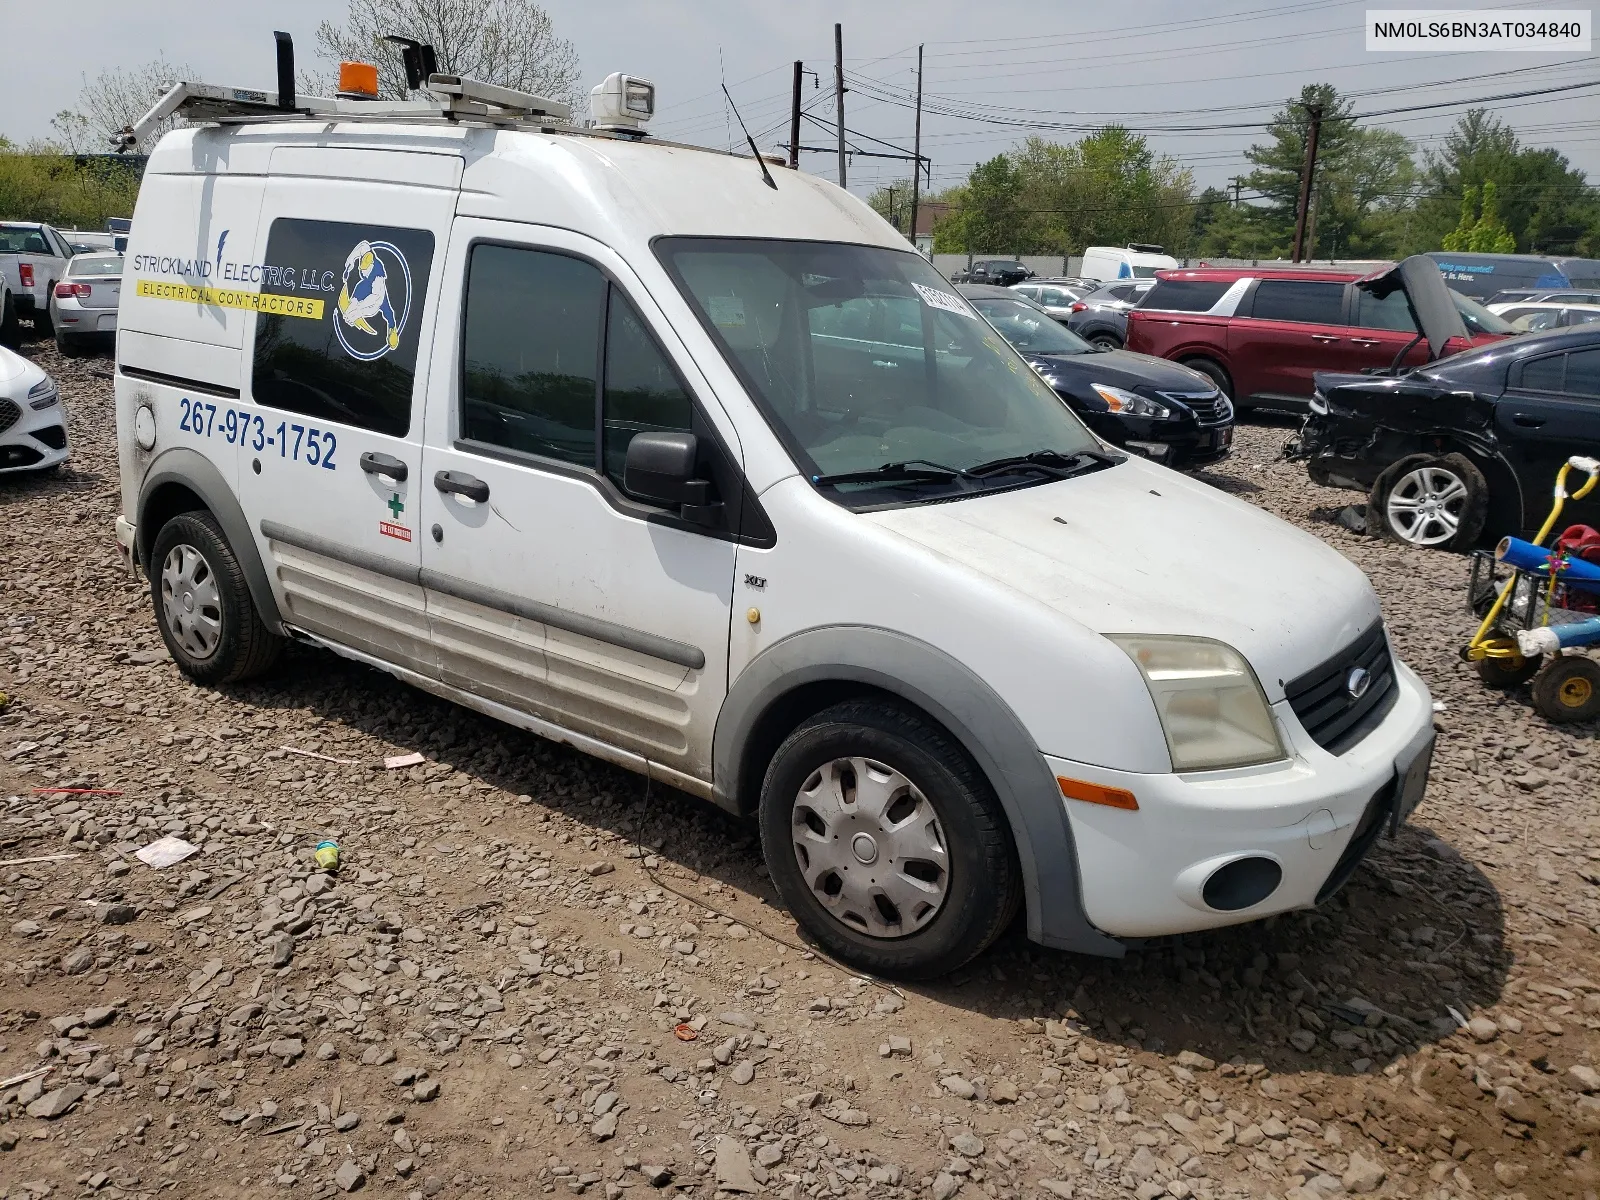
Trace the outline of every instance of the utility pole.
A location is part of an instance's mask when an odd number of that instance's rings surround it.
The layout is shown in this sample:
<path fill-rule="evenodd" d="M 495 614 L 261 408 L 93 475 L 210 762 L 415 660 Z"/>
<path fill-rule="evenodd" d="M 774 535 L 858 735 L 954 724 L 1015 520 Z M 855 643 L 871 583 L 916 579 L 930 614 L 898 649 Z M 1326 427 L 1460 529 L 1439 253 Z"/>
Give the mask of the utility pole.
<path fill-rule="evenodd" d="M 1292 261 L 1298 263 L 1301 259 L 1307 225 L 1323 107 L 1319 104 L 1305 106 L 1309 119 L 1305 153 L 1301 176 L 1295 229 L 1292 251 Z"/>
<path fill-rule="evenodd" d="M 915 128 L 912 190 L 910 212 L 910 240 L 915 249 L 917 243 L 917 229 L 922 162 L 920 147 L 922 104 L 923 46 L 919 44 L 918 51 L 917 90 Z"/>
<path fill-rule="evenodd" d="M 799 169 L 799 145 L 800 135 L 803 62 L 797 59 L 793 65 L 792 100 L 789 145 L 789 165 L 791 169 Z"/>
<path fill-rule="evenodd" d="M 1234 194 L 1233 203 L 1234 207 L 1238 207 L 1240 200 L 1240 194 L 1242 187 L 1242 177 L 1234 176 L 1231 181 L 1231 186 Z"/>
<path fill-rule="evenodd" d="M 845 143 L 845 109 L 844 98 L 845 94 L 842 51 L 842 23 L 836 23 L 834 30 L 835 50 L 836 54 L 835 65 L 837 144 L 838 180 L 840 188 L 845 188 L 847 183 Z"/>

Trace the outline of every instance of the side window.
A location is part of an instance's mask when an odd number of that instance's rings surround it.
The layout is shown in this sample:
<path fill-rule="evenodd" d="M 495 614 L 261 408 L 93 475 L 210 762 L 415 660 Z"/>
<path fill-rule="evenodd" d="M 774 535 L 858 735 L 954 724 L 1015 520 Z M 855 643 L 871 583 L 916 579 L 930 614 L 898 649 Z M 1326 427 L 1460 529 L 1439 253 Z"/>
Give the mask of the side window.
<path fill-rule="evenodd" d="M 692 423 L 692 402 L 671 365 L 630 302 L 613 286 L 608 307 L 603 402 L 604 469 L 613 482 L 622 489 L 626 451 L 635 433 L 658 431 L 690 431 Z"/>
<path fill-rule="evenodd" d="M 462 434 L 467 439 L 592 467 L 596 461 L 596 402 L 600 364 L 599 346 L 607 284 L 599 270 L 587 262 L 560 254 L 487 244 L 474 246 L 469 267 L 465 323 Z"/>
<path fill-rule="evenodd" d="M 1257 284 L 1252 312 L 1253 318 L 1331 325 L 1343 324 L 1344 284 L 1291 280 L 1262 280 Z"/>
<path fill-rule="evenodd" d="M 250 300 L 257 317 L 252 372 L 252 398 L 262 405 L 397 437 L 405 436 L 410 426 L 422 304 L 426 295 L 434 244 L 433 234 L 424 230 L 282 218 L 272 221 L 263 265 L 249 268 L 252 283 L 259 269 L 260 292 L 218 290 L 223 304 L 230 296 Z"/>
<path fill-rule="evenodd" d="M 1563 379 L 1567 355 L 1554 355 L 1528 361 L 1523 364 L 1517 386 L 1524 390 L 1550 392 L 1561 392 L 1563 388 Z"/>
<path fill-rule="evenodd" d="M 1413 334 L 1418 332 L 1407 298 L 1403 291 L 1397 289 L 1380 299 L 1359 287 L 1356 291 L 1357 307 L 1355 324 L 1362 328 L 1395 331 Z"/>
<path fill-rule="evenodd" d="M 1591 398 L 1600 399 L 1600 348 L 1577 351 L 1568 353 L 1564 391 L 1569 394 Z"/>
<path fill-rule="evenodd" d="M 1144 292 L 1140 304 L 1140 308 L 1168 311 L 1203 312 L 1214 306 L 1229 289 L 1230 284 L 1223 281 L 1203 281 L 1170 279 L 1157 281 L 1154 286 Z"/>

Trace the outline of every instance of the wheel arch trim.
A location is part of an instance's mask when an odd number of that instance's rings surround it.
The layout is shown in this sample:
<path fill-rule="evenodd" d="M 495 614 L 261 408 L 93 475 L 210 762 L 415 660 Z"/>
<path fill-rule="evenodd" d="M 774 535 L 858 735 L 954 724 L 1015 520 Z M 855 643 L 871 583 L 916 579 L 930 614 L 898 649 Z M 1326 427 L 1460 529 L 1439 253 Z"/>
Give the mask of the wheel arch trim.
<path fill-rule="evenodd" d="M 218 522 L 241 568 L 260 619 L 273 633 L 287 633 L 256 543 L 239 502 L 219 470 L 209 459 L 190 447 L 172 447 L 155 458 L 140 485 L 136 524 L 136 553 L 148 576 L 151 569 L 150 557 L 159 529 L 154 527 L 156 513 L 152 501 L 166 486 L 178 486 L 195 495 Z"/>
<path fill-rule="evenodd" d="M 740 786 L 751 770 L 750 754 L 760 754 L 759 732 L 765 717 L 795 692 L 815 684 L 854 685 L 892 695 L 922 710 L 958 740 L 984 774 L 1002 804 L 1019 857 L 1029 938 L 1051 947 L 1108 957 L 1122 957 L 1125 945 L 1094 928 L 1084 913 L 1074 839 L 1059 788 L 1034 740 L 1009 706 L 974 671 L 933 645 L 881 627 L 829 626 L 791 635 L 762 651 L 734 680 L 720 712 L 713 737 L 713 795 L 718 805 L 737 813 L 751 812 L 757 799 Z"/>

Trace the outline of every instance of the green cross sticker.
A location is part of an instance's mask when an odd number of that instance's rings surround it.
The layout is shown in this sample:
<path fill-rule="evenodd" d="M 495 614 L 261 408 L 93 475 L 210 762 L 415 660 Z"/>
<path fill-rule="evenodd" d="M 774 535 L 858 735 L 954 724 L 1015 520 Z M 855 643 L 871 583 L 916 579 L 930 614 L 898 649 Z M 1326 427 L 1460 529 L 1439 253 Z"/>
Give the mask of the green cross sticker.
<path fill-rule="evenodd" d="M 386 505 L 390 510 L 394 519 L 397 521 L 404 507 L 398 494 L 393 492 L 391 500 Z"/>

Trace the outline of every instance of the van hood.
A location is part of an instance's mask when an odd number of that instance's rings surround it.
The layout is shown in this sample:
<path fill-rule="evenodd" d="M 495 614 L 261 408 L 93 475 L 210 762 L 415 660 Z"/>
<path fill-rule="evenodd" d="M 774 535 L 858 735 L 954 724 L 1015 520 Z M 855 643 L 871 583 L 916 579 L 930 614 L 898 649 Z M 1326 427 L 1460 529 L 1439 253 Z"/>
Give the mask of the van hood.
<path fill-rule="evenodd" d="M 1377 598 L 1362 571 L 1320 540 L 1263 511 L 1195 480 L 1138 458 L 1080 477 L 995 495 L 862 514 L 865 518 L 959 566 L 987 577 L 1097 633 L 1173 634 L 1213 638 L 1235 647 L 1251 662 L 1271 702 L 1284 698 L 1284 684 L 1323 662 L 1370 627 L 1381 616 Z"/>

